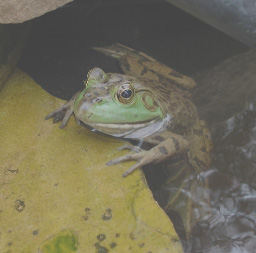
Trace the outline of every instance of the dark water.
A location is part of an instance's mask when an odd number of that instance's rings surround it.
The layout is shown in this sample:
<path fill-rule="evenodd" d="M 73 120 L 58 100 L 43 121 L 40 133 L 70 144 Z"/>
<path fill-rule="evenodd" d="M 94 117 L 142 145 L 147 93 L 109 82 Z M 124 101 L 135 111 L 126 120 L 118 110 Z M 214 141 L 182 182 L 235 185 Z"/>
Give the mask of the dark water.
<path fill-rule="evenodd" d="M 256 235 L 255 231 L 256 219 L 256 129 L 256 107 L 252 102 L 248 109 L 222 123 L 213 139 L 214 148 L 213 153 L 213 161 L 211 166 L 207 171 L 203 172 L 201 176 L 208 180 L 209 184 L 210 205 L 209 212 L 202 220 L 197 223 L 192 232 L 191 237 L 188 241 L 185 241 L 185 233 L 180 218 L 176 213 L 170 212 L 167 213 L 172 219 L 180 238 L 183 238 L 183 245 L 186 252 L 255 252 L 256 242 Z M 148 169 L 145 174 L 152 177 L 147 179 L 154 185 L 150 185 L 159 204 L 164 207 L 168 199 L 168 194 L 158 185 L 162 185 L 166 176 L 163 171 L 157 174 L 156 169 Z M 202 199 L 193 197 L 193 200 L 197 203 L 199 207 L 204 209 Z"/>
<path fill-rule="evenodd" d="M 120 68 L 115 60 L 91 50 L 91 45 L 100 45 L 118 42 L 147 53 L 184 74 L 191 75 L 205 68 L 209 68 L 234 55 L 247 50 L 247 47 L 166 3 L 156 4 L 152 1 L 149 5 L 142 1 L 137 4 L 133 1 L 128 4 L 121 4 L 117 1 L 74 1 L 76 2 L 34 20 L 32 32 L 19 64 L 20 68 L 31 75 L 45 90 L 58 97 L 68 100 L 74 94 L 83 87 L 82 80 L 89 70 L 97 65 L 107 72 L 121 72 Z M 231 116 L 216 127 L 212 127 L 216 122 L 212 121 L 210 126 L 213 131 L 213 161 L 211 167 L 200 176 L 209 180 L 210 208 L 210 213 L 194 227 L 191 237 L 187 242 L 183 241 L 185 252 L 254 252 L 256 244 L 255 236 L 256 206 L 255 188 L 256 184 L 256 136 L 255 105 L 252 101 L 234 116 Z M 164 170 L 146 170 L 147 179 L 154 195 L 163 207 L 169 194 L 162 190 L 162 185 L 166 176 Z M 184 227 L 178 214 L 174 212 L 167 213 L 172 219 L 181 238 L 185 239 Z M 199 197 L 196 201 L 200 202 Z"/>
<path fill-rule="evenodd" d="M 221 126 L 217 135 L 214 139 L 214 158 L 213 163 L 208 172 L 209 185 L 212 215 L 208 219 L 209 223 L 207 228 L 204 229 L 204 236 L 201 237 L 203 248 L 205 252 L 255 252 L 256 242 L 255 226 L 256 218 L 256 124 L 256 111 L 255 103 L 252 102 L 243 112 L 229 119 Z"/>

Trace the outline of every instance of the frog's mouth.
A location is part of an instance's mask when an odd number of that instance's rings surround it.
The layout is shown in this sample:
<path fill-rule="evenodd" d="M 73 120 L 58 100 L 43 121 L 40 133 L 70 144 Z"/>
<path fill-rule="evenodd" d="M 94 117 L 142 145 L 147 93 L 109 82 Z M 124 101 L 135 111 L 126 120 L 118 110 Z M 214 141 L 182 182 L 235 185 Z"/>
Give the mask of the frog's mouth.
<path fill-rule="evenodd" d="M 159 120 L 159 118 L 158 117 L 150 120 L 141 122 L 133 123 L 90 123 L 90 127 L 92 127 L 94 131 L 99 131 L 106 134 L 116 137 L 128 138 L 133 139 L 142 139 L 156 132 L 158 132 L 164 129 L 167 122 L 171 120 L 169 115 L 163 119 Z"/>

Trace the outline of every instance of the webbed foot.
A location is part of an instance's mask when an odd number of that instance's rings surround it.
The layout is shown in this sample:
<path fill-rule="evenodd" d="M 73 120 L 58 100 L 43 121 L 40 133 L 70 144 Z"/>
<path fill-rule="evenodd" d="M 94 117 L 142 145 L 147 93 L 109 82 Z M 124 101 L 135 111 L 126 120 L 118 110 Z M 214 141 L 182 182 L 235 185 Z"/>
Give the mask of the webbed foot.
<path fill-rule="evenodd" d="M 47 120 L 51 118 L 53 118 L 53 123 L 58 123 L 56 122 L 62 121 L 60 128 L 63 129 L 66 125 L 69 119 L 74 111 L 73 109 L 74 101 L 75 101 L 77 96 L 79 93 L 78 91 L 71 99 L 71 100 L 60 107 L 49 114 L 45 117 L 45 120 Z M 78 123 L 79 125 L 79 121 L 77 118 L 76 120 Z"/>
<path fill-rule="evenodd" d="M 112 165 L 122 162 L 127 161 L 137 161 L 137 163 L 128 169 L 123 175 L 124 178 L 135 170 L 153 161 L 150 158 L 151 156 L 148 151 L 140 150 L 139 153 L 125 155 L 118 158 L 112 160 L 105 164 L 109 166 Z M 130 147 L 129 145 L 128 147 Z M 127 148 L 126 146 L 125 148 Z"/>
<path fill-rule="evenodd" d="M 135 146 L 134 147 L 127 145 L 126 146 L 120 148 L 127 148 L 134 151 L 139 153 L 131 154 L 131 153 L 121 157 L 112 160 L 107 163 L 108 166 L 111 165 L 126 161 L 130 161 L 134 160 L 138 162 L 137 163 L 126 171 L 123 175 L 123 177 L 125 177 L 136 169 L 146 165 L 150 163 L 157 163 L 165 160 L 168 158 L 176 157 L 177 156 L 184 153 L 188 148 L 188 144 L 187 140 L 183 137 L 176 134 L 172 134 L 172 137 L 168 138 L 167 140 L 163 141 L 158 145 L 147 151 Z"/>
<path fill-rule="evenodd" d="M 62 121 L 60 128 L 62 129 L 63 128 L 66 126 L 68 120 L 72 114 L 73 112 L 73 106 L 70 106 L 69 102 L 63 105 L 59 108 L 49 114 L 45 117 L 46 120 L 52 118 L 53 118 L 53 123 L 58 123 L 56 122 Z"/>

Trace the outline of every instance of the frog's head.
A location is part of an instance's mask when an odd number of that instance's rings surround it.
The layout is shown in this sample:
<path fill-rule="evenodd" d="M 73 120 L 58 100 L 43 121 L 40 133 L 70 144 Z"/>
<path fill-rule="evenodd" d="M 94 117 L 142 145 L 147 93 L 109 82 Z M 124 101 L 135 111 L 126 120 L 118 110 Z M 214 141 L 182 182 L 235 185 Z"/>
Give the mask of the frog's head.
<path fill-rule="evenodd" d="M 164 113 L 157 99 L 151 90 L 147 88 L 144 84 L 137 79 L 133 77 L 125 75 L 111 73 L 107 74 L 99 68 L 95 68 L 88 72 L 86 81 L 84 82 L 86 87 L 77 98 L 74 104 L 74 112 L 77 118 L 86 124 L 97 130 L 110 135 L 131 138 L 142 138 L 154 132 L 153 128 L 154 124 L 160 125 L 165 117 Z"/>

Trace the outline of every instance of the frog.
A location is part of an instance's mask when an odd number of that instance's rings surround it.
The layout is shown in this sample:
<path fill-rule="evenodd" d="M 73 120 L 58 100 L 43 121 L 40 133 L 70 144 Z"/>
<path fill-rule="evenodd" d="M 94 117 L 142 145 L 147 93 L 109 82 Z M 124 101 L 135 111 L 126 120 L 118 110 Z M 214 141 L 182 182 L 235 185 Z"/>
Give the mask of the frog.
<path fill-rule="evenodd" d="M 89 71 L 84 81 L 85 88 L 73 96 L 69 102 L 47 115 L 45 119 L 54 118 L 54 123 L 61 121 L 60 129 L 64 128 L 73 113 L 78 124 L 82 123 L 95 131 L 118 138 L 126 139 L 138 142 L 138 145 L 125 145 L 119 148 L 131 150 L 128 154 L 108 161 L 105 165 L 110 166 L 127 161 L 136 161 L 136 163 L 125 171 L 124 178 L 136 170 L 150 164 L 158 164 L 165 161 L 184 159 L 189 165 L 189 174 L 198 175 L 210 165 L 210 153 L 211 147 L 210 134 L 204 122 L 199 119 L 196 108 L 191 97 L 191 91 L 196 85 L 193 79 L 176 71 L 170 67 L 158 61 L 146 54 L 120 44 L 115 44 L 107 47 L 93 47 L 94 50 L 117 59 L 123 73 L 106 73 L 98 66 Z M 142 148 L 141 144 L 147 143 L 152 147 L 148 150 Z M 187 227 L 191 227 L 190 221 L 186 221 Z M 169 208 L 171 201 L 166 207 Z"/>

